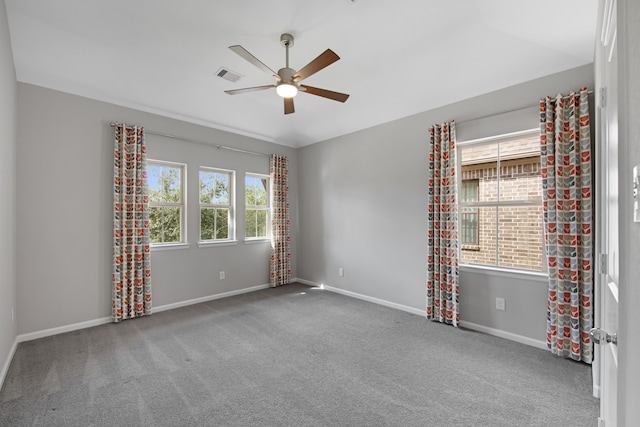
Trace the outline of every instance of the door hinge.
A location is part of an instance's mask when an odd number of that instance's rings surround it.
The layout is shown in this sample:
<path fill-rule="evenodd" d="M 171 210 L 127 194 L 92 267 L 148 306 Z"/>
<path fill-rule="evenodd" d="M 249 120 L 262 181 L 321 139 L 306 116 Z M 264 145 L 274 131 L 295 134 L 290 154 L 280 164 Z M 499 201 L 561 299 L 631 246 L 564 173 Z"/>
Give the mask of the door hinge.
<path fill-rule="evenodd" d="M 602 87 L 600 88 L 599 99 L 599 107 L 600 109 L 604 109 L 606 106 L 606 87 Z"/>
<path fill-rule="evenodd" d="M 608 259 L 607 254 L 603 253 L 599 253 L 597 263 L 598 273 L 604 275 L 608 274 Z"/>

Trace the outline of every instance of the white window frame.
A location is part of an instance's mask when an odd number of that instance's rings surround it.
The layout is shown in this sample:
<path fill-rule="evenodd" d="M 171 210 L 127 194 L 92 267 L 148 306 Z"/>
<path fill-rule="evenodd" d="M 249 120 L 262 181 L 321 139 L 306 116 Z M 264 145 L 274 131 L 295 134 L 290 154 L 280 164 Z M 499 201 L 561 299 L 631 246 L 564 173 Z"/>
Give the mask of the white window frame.
<path fill-rule="evenodd" d="M 187 195 L 186 190 L 187 168 L 187 164 L 161 160 L 151 159 L 147 159 L 147 174 L 150 166 L 168 167 L 180 169 L 180 185 L 181 203 L 166 202 L 153 202 L 149 198 L 149 207 L 180 207 L 180 242 L 168 242 L 150 243 L 152 250 L 174 249 L 185 248 L 189 246 L 187 242 L 187 226 L 186 221 L 187 215 L 186 211 L 187 207 Z"/>
<path fill-rule="evenodd" d="M 246 172 L 245 175 L 245 195 L 244 199 L 245 203 L 245 242 L 271 241 L 271 215 L 270 211 L 271 205 L 271 182 L 270 175 Z M 248 177 L 261 179 L 266 179 L 267 185 L 266 191 L 267 195 L 266 200 L 266 206 L 258 205 L 246 205 L 246 179 Z M 249 209 L 256 210 L 264 210 L 266 213 L 266 235 L 257 237 L 247 237 L 246 228 L 246 216 Z"/>
<path fill-rule="evenodd" d="M 199 205 L 198 214 L 198 247 L 235 244 L 236 222 L 235 208 L 236 204 L 235 195 L 235 179 L 236 175 L 234 170 L 224 169 L 204 166 L 200 166 L 198 173 L 198 201 Z M 229 205 L 200 202 L 200 172 L 209 172 L 229 175 Z M 224 239 L 202 239 L 202 228 L 201 213 L 203 208 L 207 209 L 216 208 L 224 208 L 229 210 L 229 223 L 228 238 Z"/>
<path fill-rule="evenodd" d="M 547 269 L 546 254 L 544 240 L 544 232 L 542 232 L 542 239 L 541 270 L 521 268 L 510 266 L 503 266 L 499 264 L 499 246 L 496 240 L 496 255 L 495 253 L 496 264 L 470 263 L 464 263 L 461 258 L 462 244 L 458 245 L 458 258 L 462 267 L 485 270 L 520 273 L 524 273 L 528 275 L 546 275 Z M 500 187 L 500 173 L 496 173 L 496 188 L 498 201 L 458 202 L 459 209 L 467 207 L 473 208 L 496 207 L 496 239 L 498 238 L 499 224 L 498 212 L 500 207 L 511 207 L 542 206 L 542 198 L 538 199 L 532 199 L 499 201 Z M 457 142 L 456 146 L 458 159 L 462 158 L 462 150 L 466 147 L 493 144 L 503 141 L 508 140 L 526 137 L 539 134 L 539 129 L 535 128 L 521 131 L 464 141 Z M 458 186 L 458 194 L 461 194 L 462 184 L 462 163 L 460 159 L 457 164 Z M 496 170 L 500 172 L 500 155 L 498 150 Z M 458 217 L 458 230 L 461 226 L 461 214 Z M 477 238 L 480 239 L 480 233 Z"/>

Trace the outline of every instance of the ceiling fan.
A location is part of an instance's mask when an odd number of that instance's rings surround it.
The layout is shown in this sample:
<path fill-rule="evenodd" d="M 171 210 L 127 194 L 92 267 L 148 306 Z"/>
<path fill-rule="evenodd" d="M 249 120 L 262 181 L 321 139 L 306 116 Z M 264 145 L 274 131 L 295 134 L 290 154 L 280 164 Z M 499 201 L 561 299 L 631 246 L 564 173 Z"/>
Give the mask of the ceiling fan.
<path fill-rule="evenodd" d="M 349 96 L 348 94 L 341 93 L 315 87 L 300 84 L 301 81 L 335 62 L 341 58 L 331 50 L 328 49 L 298 71 L 289 67 L 289 48 L 293 46 L 294 42 L 293 36 L 285 33 L 281 35 L 280 41 L 286 50 L 286 64 L 285 68 L 281 68 L 277 73 L 271 69 L 241 46 L 239 45 L 229 46 L 231 50 L 258 68 L 275 78 L 277 82 L 273 85 L 269 85 L 224 91 L 228 94 L 233 95 L 275 88 L 278 95 L 284 98 L 284 114 L 290 114 L 295 112 L 293 99 L 299 91 L 345 103 Z"/>

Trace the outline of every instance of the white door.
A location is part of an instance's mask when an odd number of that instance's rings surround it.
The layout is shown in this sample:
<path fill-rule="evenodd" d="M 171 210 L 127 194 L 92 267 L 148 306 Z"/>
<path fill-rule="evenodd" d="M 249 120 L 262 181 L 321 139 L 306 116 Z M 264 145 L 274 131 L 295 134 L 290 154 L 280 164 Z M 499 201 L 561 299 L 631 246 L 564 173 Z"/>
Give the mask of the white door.
<path fill-rule="evenodd" d="M 596 325 L 599 330 L 594 338 L 599 339 L 600 344 L 595 346 L 595 353 L 600 375 L 600 415 L 599 426 L 613 427 L 617 425 L 617 399 L 618 353 L 616 342 L 618 327 L 619 242 L 618 213 L 618 86 L 617 81 L 618 61 L 616 40 L 617 28 L 616 0 L 602 0 L 599 5 L 598 38 L 596 45 L 596 93 L 598 109 L 596 123 L 597 128 L 596 149 L 596 216 L 597 226 L 596 251 L 599 260 L 596 281 Z"/>

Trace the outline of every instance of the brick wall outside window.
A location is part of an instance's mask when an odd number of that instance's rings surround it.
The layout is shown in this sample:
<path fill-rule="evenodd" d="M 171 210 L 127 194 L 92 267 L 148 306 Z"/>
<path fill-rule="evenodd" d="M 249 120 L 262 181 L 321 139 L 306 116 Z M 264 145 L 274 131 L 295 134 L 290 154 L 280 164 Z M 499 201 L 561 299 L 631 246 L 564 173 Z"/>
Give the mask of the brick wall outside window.
<path fill-rule="evenodd" d="M 462 245 L 461 262 L 495 265 L 537 270 L 542 270 L 543 239 L 542 208 L 540 204 L 521 206 L 499 206 L 499 227 L 498 249 L 496 252 L 496 207 L 478 207 L 478 245 Z M 525 146 L 537 146 L 537 138 L 533 138 L 501 144 L 500 180 L 500 200 L 541 200 L 540 159 L 532 150 L 523 150 L 518 154 L 512 145 Z M 478 180 L 478 201 L 497 201 L 497 161 L 489 153 L 491 146 L 478 146 L 465 149 L 461 170 L 462 180 Z"/>

